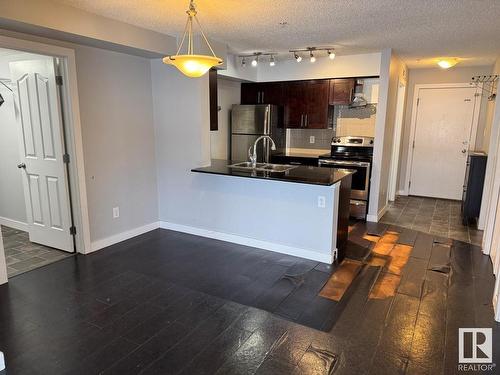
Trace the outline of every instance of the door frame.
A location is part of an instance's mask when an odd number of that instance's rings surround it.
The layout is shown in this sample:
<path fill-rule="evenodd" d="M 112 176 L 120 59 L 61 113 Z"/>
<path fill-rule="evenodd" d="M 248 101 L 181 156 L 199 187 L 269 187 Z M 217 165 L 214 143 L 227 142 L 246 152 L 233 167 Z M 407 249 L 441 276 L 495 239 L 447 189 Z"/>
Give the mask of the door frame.
<path fill-rule="evenodd" d="M 398 82 L 398 86 L 396 102 L 396 109 L 395 120 L 393 135 L 393 141 L 390 173 L 389 186 L 389 200 L 394 202 L 397 192 L 399 163 L 399 159 L 401 148 L 401 139 L 403 127 L 405 107 L 406 97 L 406 83 L 400 79 Z"/>
<path fill-rule="evenodd" d="M 403 191 L 405 195 L 409 195 L 409 185 L 411 178 L 411 171 L 413 159 L 413 149 L 412 144 L 415 138 L 416 132 L 418 105 L 417 105 L 420 89 L 458 88 L 475 88 L 471 83 L 445 83 L 443 84 L 415 84 L 412 107 L 411 121 L 410 126 L 410 135 L 408 139 L 407 147 L 408 151 L 407 155 L 406 168 L 405 182 Z M 469 137 L 468 150 L 475 148 L 481 103 L 481 96 L 474 96 L 474 105 L 473 120 L 471 130 Z M 476 94 L 481 89 L 476 87 Z"/>
<path fill-rule="evenodd" d="M 52 56 L 60 59 L 60 66 L 63 79 L 62 94 L 62 105 L 65 131 L 67 138 L 66 151 L 70 156 L 68 183 L 71 189 L 71 203 L 73 210 L 74 224 L 76 228 L 75 244 L 77 253 L 87 253 L 91 251 L 90 228 L 84 164 L 82 130 L 80 116 L 75 52 L 73 49 L 26 40 L 3 36 L 0 35 L 0 48 L 4 48 L 37 54 Z"/>

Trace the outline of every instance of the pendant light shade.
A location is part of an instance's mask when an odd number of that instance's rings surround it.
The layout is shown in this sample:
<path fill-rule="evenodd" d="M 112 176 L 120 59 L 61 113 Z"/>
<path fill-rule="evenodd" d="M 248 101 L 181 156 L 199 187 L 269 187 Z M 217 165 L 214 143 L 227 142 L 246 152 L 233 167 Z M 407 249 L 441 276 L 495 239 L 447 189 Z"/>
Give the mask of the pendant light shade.
<path fill-rule="evenodd" d="M 187 10 L 188 18 L 182 39 L 176 54 L 171 56 L 166 56 L 163 60 L 164 63 L 174 66 L 185 75 L 189 77 L 196 78 L 200 77 L 209 71 L 212 67 L 220 65 L 224 62 L 222 59 L 216 56 L 209 42 L 204 33 L 196 16 L 197 13 L 195 7 L 194 0 L 190 1 L 189 9 Z M 194 42 L 193 37 L 193 19 L 195 20 L 200 30 L 202 36 L 212 55 L 202 55 L 194 54 L 194 50 L 193 46 Z M 179 54 L 187 36 L 188 37 L 187 54 Z"/>

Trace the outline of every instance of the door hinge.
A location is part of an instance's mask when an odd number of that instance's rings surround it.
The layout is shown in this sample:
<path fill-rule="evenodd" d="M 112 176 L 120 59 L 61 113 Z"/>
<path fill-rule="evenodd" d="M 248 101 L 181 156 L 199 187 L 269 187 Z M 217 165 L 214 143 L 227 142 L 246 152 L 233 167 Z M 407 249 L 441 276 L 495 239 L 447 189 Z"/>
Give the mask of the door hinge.
<path fill-rule="evenodd" d="M 479 97 L 483 95 L 480 93 L 475 93 L 474 95 L 475 97 Z"/>
<path fill-rule="evenodd" d="M 413 140 L 412 147 L 413 148 L 415 148 L 415 140 Z"/>
<path fill-rule="evenodd" d="M 420 99 L 421 98 L 417 98 L 417 107 L 419 105 Z"/>
<path fill-rule="evenodd" d="M 70 162 L 70 158 L 69 154 L 65 153 L 63 156 L 63 163 L 69 164 L 68 163 Z"/>
<path fill-rule="evenodd" d="M 63 85 L 63 79 L 62 75 L 56 75 L 55 77 L 56 85 L 61 86 Z"/>
<path fill-rule="evenodd" d="M 408 186 L 410 189 L 411 185 L 411 181 L 409 181 L 409 186 Z"/>
<path fill-rule="evenodd" d="M 71 226 L 70 229 L 70 234 L 74 236 L 75 234 L 76 236 L 76 228 L 75 226 Z"/>

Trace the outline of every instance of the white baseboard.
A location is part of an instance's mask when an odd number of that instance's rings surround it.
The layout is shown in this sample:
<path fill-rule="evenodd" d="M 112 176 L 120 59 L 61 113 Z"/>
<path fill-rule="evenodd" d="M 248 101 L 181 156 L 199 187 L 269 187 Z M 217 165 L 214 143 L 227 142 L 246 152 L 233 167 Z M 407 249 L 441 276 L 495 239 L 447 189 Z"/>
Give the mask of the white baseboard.
<path fill-rule="evenodd" d="M 11 219 L 6 218 L 4 217 L 0 217 L 0 225 L 8 226 L 8 227 L 24 231 L 28 231 L 28 224 L 23 222 Z"/>
<path fill-rule="evenodd" d="M 324 254 L 311 250 L 284 245 L 237 235 L 214 231 L 201 228 L 161 221 L 160 222 L 160 228 L 191 234 L 203 237 L 215 239 L 238 244 L 253 247 L 285 254 L 295 256 L 329 264 L 333 264 L 333 254 Z"/>
<path fill-rule="evenodd" d="M 367 216 L 366 220 L 372 222 L 379 222 L 388 209 L 389 205 L 387 203 L 378 213 L 377 215 L 367 215 Z"/>
<path fill-rule="evenodd" d="M 139 227 L 123 232 L 117 234 L 103 239 L 97 240 L 91 243 L 91 250 L 85 254 L 93 253 L 93 252 L 134 237 L 148 232 L 159 228 L 159 222 L 154 222 L 149 224 Z"/>

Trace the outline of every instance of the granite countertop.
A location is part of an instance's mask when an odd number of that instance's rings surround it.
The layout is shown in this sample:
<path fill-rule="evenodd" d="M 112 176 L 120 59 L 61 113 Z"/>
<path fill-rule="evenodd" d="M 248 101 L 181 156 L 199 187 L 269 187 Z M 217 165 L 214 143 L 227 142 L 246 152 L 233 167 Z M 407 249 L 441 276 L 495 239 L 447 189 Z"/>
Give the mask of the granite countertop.
<path fill-rule="evenodd" d="M 238 162 L 233 162 L 229 160 L 224 160 L 212 159 L 211 166 L 195 168 L 191 170 L 192 172 L 231 176 L 258 179 L 273 180 L 278 181 L 318 185 L 330 186 L 338 182 L 344 178 L 356 172 L 355 171 L 346 169 L 329 168 L 308 166 L 297 166 L 285 172 L 278 172 L 260 171 L 229 168 L 228 166 Z"/>
<path fill-rule="evenodd" d="M 286 149 L 282 152 L 273 155 L 280 156 L 294 157 L 303 158 L 317 158 L 322 155 L 329 153 L 330 153 L 330 150 L 316 149 L 315 150 L 311 149 L 305 149 L 289 148 L 291 149 Z"/>

